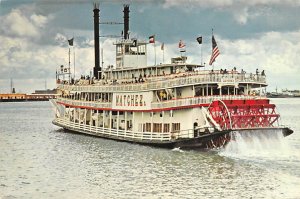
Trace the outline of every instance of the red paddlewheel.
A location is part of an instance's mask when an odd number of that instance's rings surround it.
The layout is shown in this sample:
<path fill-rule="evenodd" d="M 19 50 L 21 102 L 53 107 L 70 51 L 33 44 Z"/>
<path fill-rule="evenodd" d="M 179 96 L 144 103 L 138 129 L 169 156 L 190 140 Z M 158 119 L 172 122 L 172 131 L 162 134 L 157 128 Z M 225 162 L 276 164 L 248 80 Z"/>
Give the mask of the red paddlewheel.
<path fill-rule="evenodd" d="M 219 101 L 213 101 L 210 105 L 208 109 L 212 117 L 215 121 L 218 125 L 219 124 L 221 129 L 223 130 L 232 129 L 231 122 L 230 113 L 228 109 L 227 108 L 226 104 L 222 101 L 218 100 Z"/>
<path fill-rule="evenodd" d="M 231 135 L 230 134 L 226 134 L 221 136 L 220 136 L 214 139 L 212 139 L 206 143 L 206 148 L 210 149 L 213 148 L 220 148 L 225 146 L 231 139 Z"/>
<path fill-rule="evenodd" d="M 276 113 L 276 107 L 274 104 L 270 104 L 268 99 L 258 99 L 254 100 L 232 100 L 216 101 L 212 102 L 208 109 L 213 118 L 220 126 L 222 130 L 231 129 L 237 129 L 267 127 L 272 127 L 276 126 L 279 118 L 279 114 Z"/>

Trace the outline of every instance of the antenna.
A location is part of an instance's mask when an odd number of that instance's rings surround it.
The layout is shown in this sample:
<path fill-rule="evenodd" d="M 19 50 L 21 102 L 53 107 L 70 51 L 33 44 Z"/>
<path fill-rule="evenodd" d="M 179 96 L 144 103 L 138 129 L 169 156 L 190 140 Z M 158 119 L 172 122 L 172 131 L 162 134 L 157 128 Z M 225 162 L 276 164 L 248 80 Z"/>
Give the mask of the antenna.
<path fill-rule="evenodd" d="M 102 64 L 102 69 L 104 64 L 103 52 L 103 48 L 101 48 L 101 52 Z"/>
<path fill-rule="evenodd" d="M 13 92 L 13 80 L 14 79 L 10 78 L 10 90 L 12 94 Z"/>
<path fill-rule="evenodd" d="M 45 78 L 45 90 L 47 90 L 47 80 Z"/>

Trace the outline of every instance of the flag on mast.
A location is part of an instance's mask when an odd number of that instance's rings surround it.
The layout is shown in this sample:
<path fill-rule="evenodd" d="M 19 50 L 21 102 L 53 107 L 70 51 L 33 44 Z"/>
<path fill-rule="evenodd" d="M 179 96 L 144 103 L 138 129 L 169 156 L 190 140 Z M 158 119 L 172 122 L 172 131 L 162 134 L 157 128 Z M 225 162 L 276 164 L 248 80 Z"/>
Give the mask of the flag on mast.
<path fill-rule="evenodd" d="M 198 37 L 196 38 L 198 39 L 196 39 L 199 44 L 202 44 L 202 36 Z"/>
<path fill-rule="evenodd" d="M 72 46 L 73 46 L 73 44 L 74 38 L 73 38 L 69 40 L 68 41 L 69 45 Z"/>
<path fill-rule="evenodd" d="M 186 46 L 181 39 L 179 42 L 179 48 L 184 48 Z"/>
<path fill-rule="evenodd" d="M 155 35 L 151 35 L 149 38 L 149 43 L 155 43 Z"/>
<path fill-rule="evenodd" d="M 203 60 L 202 56 L 203 58 L 202 53 L 202 43 L 203 41 L 202 36 L 200 36 L 196 38 L 197 41 L 201 46 L 201 66 L 203 62 L 202 61 Z"/>
<path fill-rule="evenodd" d="M 215 42 L 214 34 L 212 37 L 212 54 L 210 60 L 209 65 L 213 65 L 212 64 L 220 53 L 218 48 L 217 45 L 216 40 Z"/>

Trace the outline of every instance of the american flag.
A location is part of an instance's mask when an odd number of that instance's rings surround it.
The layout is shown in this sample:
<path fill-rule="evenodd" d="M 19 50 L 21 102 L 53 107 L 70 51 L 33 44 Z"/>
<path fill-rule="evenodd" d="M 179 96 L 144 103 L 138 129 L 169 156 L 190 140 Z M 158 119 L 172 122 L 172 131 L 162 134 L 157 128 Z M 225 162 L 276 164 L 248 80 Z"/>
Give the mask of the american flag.
<path fill-rule="evenodd" d="M 211 58 L 209 64 L 209 65 L 213 65 L 212 64 L 220 53 L 218 48 L 217 45 L 216 40 L 215 42 L 214 34 L 212 37 L 212 53 Z"/>

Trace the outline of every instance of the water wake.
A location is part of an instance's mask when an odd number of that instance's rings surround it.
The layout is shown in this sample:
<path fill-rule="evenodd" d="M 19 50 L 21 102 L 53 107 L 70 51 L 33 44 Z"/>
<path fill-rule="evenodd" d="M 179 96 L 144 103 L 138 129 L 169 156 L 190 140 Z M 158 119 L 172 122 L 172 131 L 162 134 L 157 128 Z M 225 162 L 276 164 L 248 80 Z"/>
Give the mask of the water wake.
<path fill-rule="evenodd" d="M 285 139 L 280 131 L 272 130 L 265 132 L 266 131 L 251 130 L 245 131 L 240 132 L 236 131 L 231 134 L 232 140 L 218 153 L 223 156 L 236 158 L 241 159 L 247 159 L 249 158 L 254 159 L 263 158 L 260 160 L 267 159 L 284 159 L 288 158 L 292 153 L 293 155 L 292 149 L 288 142 L 286 138 Z"/>
<path fill-rule="evenodd" d="M 178 148 L 173 148 L 172 151 L 177 152 L 182 152 L 180 153 L 185 152 L 179 148 L 181 147 L 176 147 Z"/>

